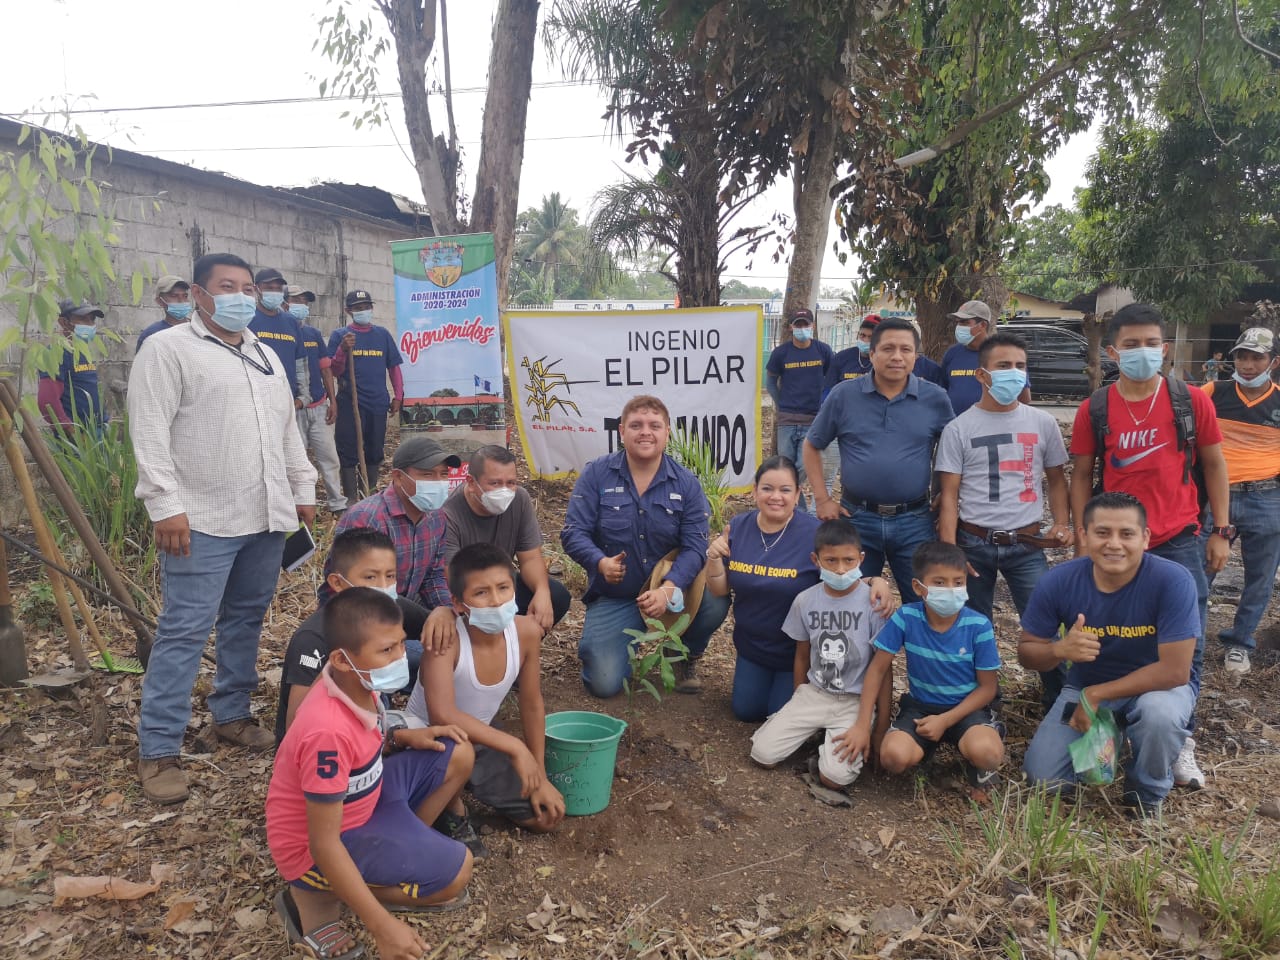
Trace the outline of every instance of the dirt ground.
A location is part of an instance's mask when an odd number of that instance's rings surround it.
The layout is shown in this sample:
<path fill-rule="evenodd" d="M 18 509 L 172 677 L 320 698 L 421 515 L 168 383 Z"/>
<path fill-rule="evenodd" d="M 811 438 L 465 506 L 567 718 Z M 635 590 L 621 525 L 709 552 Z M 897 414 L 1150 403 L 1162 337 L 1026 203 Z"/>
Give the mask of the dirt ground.
<path fill-rule="evenodd" d="M 733 659 L 727 624 L 705 658 L 706 688 L 701 695 L 595 701 L 581 689 L 575 652 L 583 609 L 578 602 L 544 644 L 544 689 L 548 710 L 596 709 L 627 720 L 609 808 L 594 817 L 571 818 L 552 836 L 528 836 L 482 816 L 490 857 L 476 868 L 472 907 L 444 917 L 418 921 L 433 957 L 706 958 L 1007 956 L 1007 900 L 974 894 L 976 881 L 954 851 L 979 844 L 980 820 L 960 789 L 960 769 L 948 747 L 920 778 L 867 775 L 854 787 L 852 809 L 833 809 L 814 800 L 798 775 L 805 756 L 770 772 L 753 767 L 747 756 L 751 727 L 733 720 L 728 705 Z M 96 673 L 87 682 L 63 691 L 0 691 L 0 957 L 282 958 L 291 955 L 269 902 L 280 884 L 267 851 L 262 813 L 271 760 L 212 745 L 203 698 L 210 690 L 211 670 L 205 663 L 184 763 L 193 781 L 192 798 L 180 808 L 158 808 L 141 797 L 135 775 L 139 677 Z M 1220 669 L 1220 652 L 1211 640 L 1197 736 L 1209 787 L 1199 793 L 1174 792 L 1163 825 L 1173 847 L 1213 830 L 1234 837 L 1244 826 L 1261 862 L 1269 863 L 1280 840 L 1280 822 L 1252 816 L 1260 803 L 1280 794 L 1280 707 L 1277 656 L 1260 652 L 1243 684 L 1229 685 Z M 275 710 L 280 656 L 295 625 L 310 612 L 320 569 L 315 564 L 283 580 L 263 636 L 257 710 L 268 722 Z M 997 635 L 1001 641 L 1011 783 L 1038 715 L 1037 690 L 1012 655 L 1017 626 L 1007 594 L 997 596 Z M 1111 834 L 1138 848 L 1151 842 L 1147 829 L 1108 807 L 1115 788 L 1084 801 Z M 560 527 L 569 485 L 530 483 L 550 545 Z M 34 669 L 69 666 L 64 643 L 50 631 L 27 631 Z M 60 898 L 74 877 L 115 877 L 115 896 L 137 892 L 137 899 Z M 1140 938 L 1120 941 L 1098 956 L 1186 956 L 1183 948 L 1139 949 Z M 19 604 L 39 573 L 21 557 L 14 564 Z M 133 647 L 124 623 L 107 613 L 103 624 L 121 652 Z M 1217 607 L 1209 631 L 1214 636 L 1232 608 Z M 1035 922 L 1021 939 L 1038 943 Z"/>

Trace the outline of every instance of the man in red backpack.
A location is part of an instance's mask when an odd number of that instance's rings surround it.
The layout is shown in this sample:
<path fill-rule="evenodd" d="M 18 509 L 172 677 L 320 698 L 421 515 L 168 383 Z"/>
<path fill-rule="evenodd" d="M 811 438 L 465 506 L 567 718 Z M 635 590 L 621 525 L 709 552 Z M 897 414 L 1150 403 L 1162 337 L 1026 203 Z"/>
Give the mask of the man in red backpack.
<path fill-rule="evenodd" d="M 1202 557 L 1199 538 L 1200 492 L 1197 473 L 1215 517 L 1228 517 L 1229 496 L 1226 464 L 1221 447 L 1222 438 L 1213 404 L 1201 390 L 1173 376 L 1161 376 L 1166 353 L 1164 318 L 1154 306 L 1134 303 L 1116 312 L 1108 323 L 1109 353 L 1120 367 L 1118 382 L 1098 390 L 1080 406 L 1075 419 L 1070 450 L 1074 460 L 1070 494 L 1073 515 L 1076 519 L 1077 556 L 1083 553 L 1081 515 L 1094 490 L 1095 466 L 1101 458 L 1101 489 L 1134 494 L 1146 508 L 1150 533 L 1149 552 L 1183 564 L 1195 578 L 1201 625 L 1195 649 L 1191 684 L 1198 694 L 1204 649 L 1208 591 L 1207 570 L 1214 574 L 1225 565 L 1233 532 L 1230 527 L 1216 527 L 1209 533 Z M 1195 741 L 1189 736 L 1172 768 L 1176 786 L 1203 788 L 1205 778 L 1194 758 Z"/>

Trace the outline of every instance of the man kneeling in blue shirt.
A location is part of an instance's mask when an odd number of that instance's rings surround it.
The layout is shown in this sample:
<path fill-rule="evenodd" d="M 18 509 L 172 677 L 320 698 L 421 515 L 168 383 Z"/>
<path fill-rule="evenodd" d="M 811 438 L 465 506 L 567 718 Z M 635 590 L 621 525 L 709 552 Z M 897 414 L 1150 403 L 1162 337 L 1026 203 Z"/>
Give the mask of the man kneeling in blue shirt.
<path fill-rule="evenodd" d="M 1112 709 L 1132 750 L 1125 768 L 1125 801 L 1143 816 L 1156 815 L 1173 782 L 1172 765 L 1187 737 L 1200 683 L 1191 666 L 1200 624 L 1194 579 L 1182 565 L 1145 552 L 1150 538 L 1145 508 L 1132 494 L 1109 492 L 1091 498 L 1082 515 L 1086 555 L 1050 569 L 1038 582 L 1023 617 L 1017 657 L 1024 668 L 1047 671 L 1066 661 L 1073 663 L 1061 694 L 1037 730 L 1027 750 L 1024 767 L 1030 781 L 1059 791 L 1078 782 L 1068 747 L 1091 727 L 1084 704 Z"/>

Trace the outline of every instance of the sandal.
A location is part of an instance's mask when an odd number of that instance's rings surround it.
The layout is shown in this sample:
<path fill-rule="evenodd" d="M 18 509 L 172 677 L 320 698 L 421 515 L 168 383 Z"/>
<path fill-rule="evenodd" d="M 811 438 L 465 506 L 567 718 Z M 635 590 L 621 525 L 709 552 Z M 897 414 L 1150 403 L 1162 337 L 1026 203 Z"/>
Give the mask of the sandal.
<path fill-rule="evenodd" d="M 285 927 L 290 945 L 303 947 L 315 960 L 356 960 L 364 955 L 364 948 L 343 926 L 341 922 L 337 920 L 321 925 L 307 934 L 302 934 L 297 910 L 289 889 L 285 886 L 274 898 L 273 904 Z M 344 952 L 339 952 L 339 947 L 345 943 L 353 945 Z"/>
<path fill-rule="evenodd" d="M 406 905 L 390 904 L 384 903 L 383 905 L 390 913 L 419 914 L 448 913 L 471 904 L 471 896 L 469 890 L 465 888 L 460 894 L 450 900 L 436 904 Z"/>

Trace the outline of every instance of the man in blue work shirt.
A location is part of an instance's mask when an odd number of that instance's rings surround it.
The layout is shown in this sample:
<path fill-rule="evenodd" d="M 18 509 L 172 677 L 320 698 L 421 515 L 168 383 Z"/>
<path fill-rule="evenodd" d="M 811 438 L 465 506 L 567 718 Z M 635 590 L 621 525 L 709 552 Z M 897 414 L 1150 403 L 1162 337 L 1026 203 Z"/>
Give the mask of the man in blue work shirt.
<path fill-rule="evenodd" d="M 979 351 L 993 327 L 991 311 L 987 304 L 979 300 L 969 300 L 947 317 L 955 323 L 954 334 L 957 342 L 945 352 L 942 362 L 942 386 L 946 389 L 956 416 L 982 399 L 983 389 L 977 377 L 979 366 Z M 1017 398 L 1020 403 L 1029 404 L 1032 400 L 1028 385 Z"/>
<path fill-rule="evenodd" d="M 306 361 L 301 344 L 301 333 L 298 321 L 286 308 L 285 279 L 277 268 L 263 268 L 257 272 L 254 279 L 258 292 L 257 310 L 248 328 L 278 356 L 284 368 L 294 400 L 295 409 L 300 410 L 306 406 L 306 397 L 300 385 L 298 374 L 298 363 Z"/>
<path fill-rule="evenodd" d="M 136 341 L 135 354 L 149 337 L 157 333 L 188 321 L 193 308 L 190 296 L 190 288 L 188 282 L 175 275 L 166 275 L 158 279 L 156 286 L 155 302 L 163 311 L 162 318 L 149 325 L 141 331 Z"/>
<path fill-rule="evenodd" d="M 588 586 L 583 599 L 587 607 L 579 647 L 583 683 L 591 694 L 604 699 L 620 692 L 629 673 L 628 629 L 646 630 L 643 619 L 684 611 L 684 595 L 701 575 L 709 543 L 708 502 L 695 475 L 664 453 L 671 429 L 668 408 L 657 397 L 641 395 L 628 400 L 618 421 L 622 449 L 587 463 L 574 486 L 560 538 L 567 553 L 588 573 Z M 692 663 L 702 656 L 711 637 L 727 615 L 729 599 L 704 592 L 683 637 Z M 671 567 L 658 587 L 649 587 L 654 568 L 671 554 Z M 685 664 L 679 679 L 688 679 Z"/>
<path fill-rule="evenodd" d="M 384 458 L 384 446 L 387 418 L 398 414 L 404 397 L 403 377 L 400 368 L 403 360 L 393 335 L 385 328 L 373 324 L 374 300 L 366 290 L 352 290 L 346 296 L 344 308 L 350 322 L 331 333 L 328 344 L 332 372 L 338 383 L 337 414 L 335 437 L 341 468 L 341 484 L 347 499 L 353 503 L 370 491 L 358 491 L 358 469 L 360 450 L 357 445 L 352 393 L 352 368 L 355 373 L 355 396 L 361 423 L 364 457 L 370 485 L 376 486 L 378 469 Z M 395 395 L 388 392 L 388 377 Z"/>
<path fill-rule="evenodd" d="M 887 558 L 902 596 L 913 596 L 911 558 L 916 546 L 936 538 L 930 500 L 934 450 L 944 427 L 955 417 L 945 391 L 911 373 L 919 350 L 919 336 L 908 322 L 892 318 L 881 321 L 872 334 L 870 354 L 873 375 L 837 385 L 822 406 L 803 444 L 806 467 L 819 468 L 821 452 L 835 439 L 839 441 L 843 495 L 839 502 L 824 494 L 817 502 L 817 516 L 824 521 L 848 516 L 858 532 L 864 552 L 862 571 L 867 576 L 879 575 Z"/>
<path fill-rule="evenodd" d="M 108 420 L 102 406 L 94 351 L 91 346 L 96 338 L 98 321 L 104 318 L 103 311 L 87 303 L 66 299 L 59 302 L 58 330 L 69 342 L 70 348 L 64 350 L 56 375 L 52 376 L 42 371 L 39 375 L 37 398 L 38 407 L 51 425 L 62 430 L 64 438 L 74 443 L 81 429 L 87 432 L 91 440 L 101 437 L 103 424 Z"/>
<path fill-rule="evenodd" d="M 333 516 L 340 516 L 347 508 L 347 499 L 341 488 L 338 457 L 334 437 L 334 425 L 337 415 L 336 389 L 331 371 L 331 361 L 325 339 L 320 330 L 308 324 L 311 306 L 316 300 L 315 293 L 299 285 L 286 285 L 286 307 L 300 324 L 302 361 L 299 368 L 300 385 L 306 398 L 306 405 L 297 411 L 297 423 L 304 445 L 313 457 L 325 486 L 327 507 Z"/>
<path fill-rule="evenodd" d="M 811 310 L 801 308 L 793 311 L 790 317 L 791 338 L 774 348 L 766 365 L 767 387 L 775 407 L 777 453 L 794 461 L 799 469 L 801 486 L 805 480 L 806 473 L 800 459 L 804 436 L 818 411 L 823 395 L 823 385 L 832 357 L 829 345 L 814 339 L 814 318 Z M 811 482 L 816 500 L 820 498 L 818 487 L 828 490 L 824 468 L 808 475 L 819 480 Z M 806 509 L 806 501 L 802 491 L 799 502 L 800 509 Z"/>

